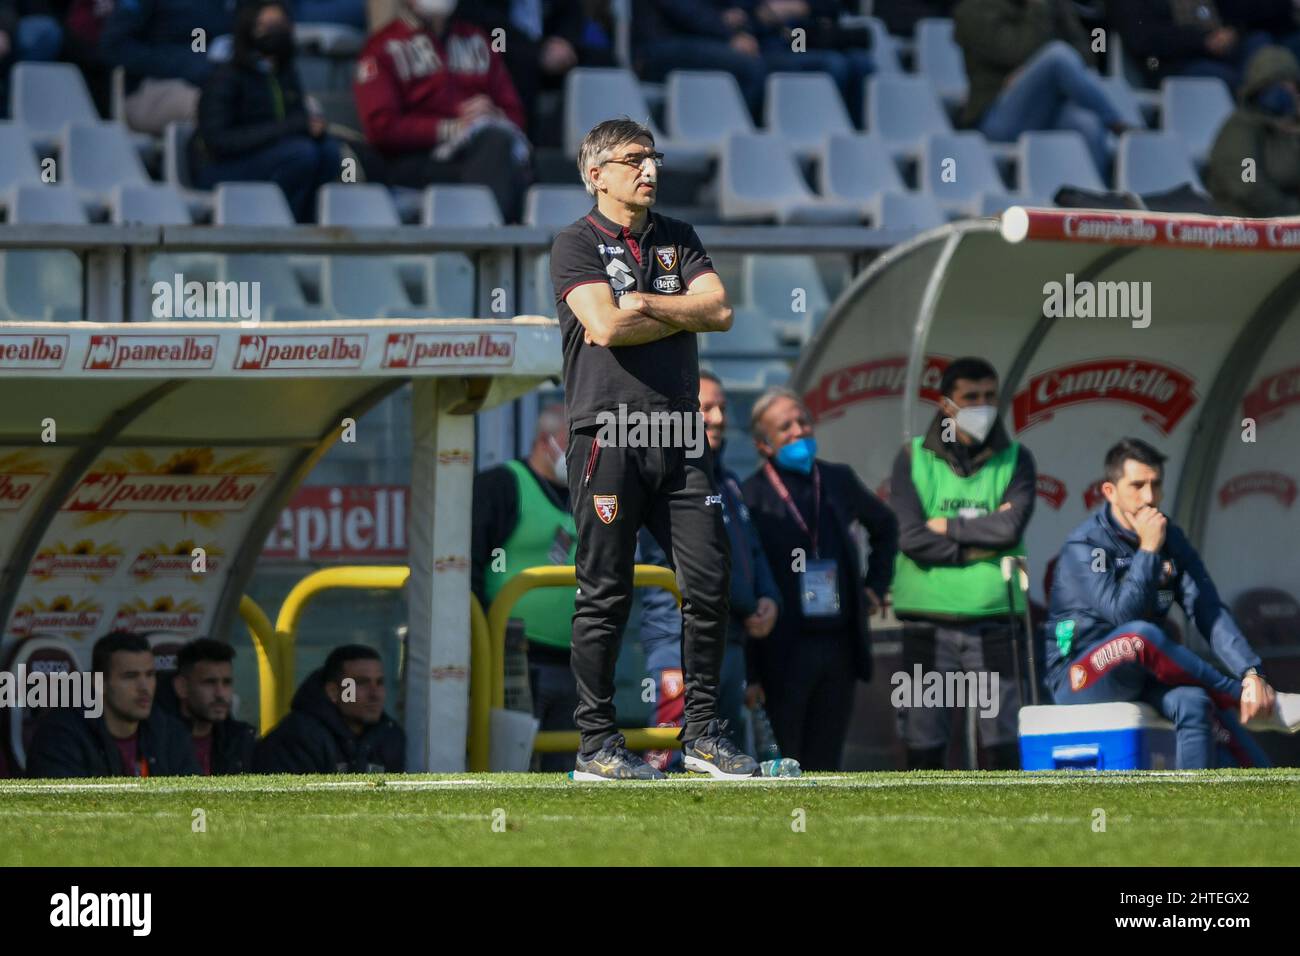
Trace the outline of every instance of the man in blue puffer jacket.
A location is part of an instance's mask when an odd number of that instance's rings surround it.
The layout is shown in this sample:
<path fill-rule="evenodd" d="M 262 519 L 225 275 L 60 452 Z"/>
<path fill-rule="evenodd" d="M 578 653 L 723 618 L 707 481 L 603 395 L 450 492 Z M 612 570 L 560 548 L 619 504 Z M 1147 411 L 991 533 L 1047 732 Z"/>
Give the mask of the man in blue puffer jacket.
<path fill-rule="evenodd" d="M 1102 491 L 1108 501 L 1070 534 L 1058 558 L 1047 620 L 1047 682 L 1058 705 L 1144 700 L 1175 724 L 1178 768 L 1207 768 L 1215 765 L 1215 741 L 1223 743 L 1237 763 L 1267 766 L 1267 758 L 1237 723 L 1300 730 L 1300 695 L 1275 693 L 1261 674 L 1260 660 L 1223 604 L 1199 556 L 1182 531 L 1160 512 L 1164 456 L 1146 442 L 1126 437 L 1107 452 Z M 1177 601 L 1210 644 L 1229 677 L 1169 636 L 1163 626 L 1171 606 Z"/>

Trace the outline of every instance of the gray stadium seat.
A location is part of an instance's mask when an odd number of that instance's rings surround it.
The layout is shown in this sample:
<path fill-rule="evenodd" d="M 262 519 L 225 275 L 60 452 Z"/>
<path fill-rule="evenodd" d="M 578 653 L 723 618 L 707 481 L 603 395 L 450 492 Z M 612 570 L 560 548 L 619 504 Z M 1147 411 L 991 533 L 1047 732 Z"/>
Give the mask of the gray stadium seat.
<path fill-rule="evenodd" d="M 944 102 L 953 106 L 963 103 L 968 96 L 968 84 L 963 52 L 954 39 L 954 26 L 951 18 L 922 18 L 916 22 L 915 35 L 917 71 L 926 77 Z"/>
<path fill-rule="evenodd" d="M 1068 185 L 1101 192 L 1106 188 L 1092 161 L 1091 155 L 1081 134 L 1074 130 L 1029 132 L 1020 135 L 1017 145 L 1019 156 L 1018 166 L 1020 179 L 1018 193 L 1022 201 L 1036 203 L 1050 203 L 1060 187 Z"/>
<path fill-rule="evenodd" d="M 1190 182 L 1197 190 L 1204 191 L 1201 182 L 1186 153 L 1183 142 L 1170 134 L 1146 131 L 1131 131 L 1121 135 L 1116 156 L 1116 189 L 1143 195 L 1165 191 Z"/>
<path fill-rule="evenodd" d="M 926 137 L 933 134 L 951 132 L 953 126 L 929 83 L 924 77 L 899 75 L 875 75 L 867 79 L 867 124 L 868 132 L 884 141 L 895 155 L 918 154 Z"/>
<path fill-rule="evenodd" d="M 119 185 L 143 185 L 149 182 L 148 175 L 124 127 L 118 124 L 97 122 L 93 123 L 70 123 L 64 128 L 59 169 L 61 180 L 80 192 L 84 200 L 107 206 L 114 188 Z"/>
<path fill-rule="evenodd" d="M 719 173 L 719 208 L 724 219 L 734 221 L 764 221 L 774 219 L 783 224 L 854 224 L 862 217 L 856 207 L 826 201 L 809 190 L 784 141 L 777 136 L 752 134 L 731 134 L 724 143 Z"/>
<path fill-rule="evenodd" d="M 525 199 L 523 222 L 527 225 L 558 229 L 569 225 L 586 215 L 594 204 L 594 199 L 580 186 L 538 184 L 530 188 Z"/>
<path fill-rule="evenodd" d="M 191 224 L 191 215 L 179 194 L 172 186 L 165 184 L 120 184 L 112 190 L 110 205 L 112 222 L 119 224 L 183 225 Z"/>
<path fill-rule="evenodd" d="M 42 185 L 39 166 L 25 127 L 13 122 L 0 122 L 0 191 L 8 192 L 12 187 L 25 184 Z"/>
<path fill-rule="evenodd" d="M 770 327 L 778 339 L 805 344 L 828 312 L 831 302 L 814 257 L 806 254 L 748 254 L 742 257 L 742 293 L 745 302 L 770 317 Z M 794 312 L 795 290 L 802 290 L 803 313 Z"/>
<path fill-rule="evenodd" d="M 337 317 L 325 309 L 309 305 L 286 254 L 226 254 L 223 266 L 223 280 L 260 282 L 260 298 L 263 320 L 319 320 Z M 267 182 L 218 183 L 214 191 L 214 224 L 230 226 L 288 228 L 296 223 L 278 184 Z"/>
<path fill-rule="evenodd" d="M 872 134 L 835 134 L 824 142 L 818 165 L 818 185 L 822 196 L 846 205 L 854 204 L 866 211 L 876 196 L 883 192 L 903 192 L 906 187 L 891 154 L 883 142 Z"/>
<path fill-rule="evenodd" d="M 721 150 L 723 141 L 730 132 L 753 133 L 754 126 L 736 80 L 731 74 L 719 71 L 696 71 L 679 70 L 668 73 L 666 84 L 665 125 L 674 142 L 717 156 Z"/>
<path fill-rule="evenodd" d="M 1222 80 L 1214 77 L 1169 77 L 1163 81 L 1161 89 L 1162 102 L 1161 117 L 1162 130 L 1182 140 L 1192 161 L 1199 165 L 1206 161 L 1219 130 L 1233 111 L 1234 105 L 1231 93 Z"/>
<path fill-rule="evenodd" d="M 1102 77 L 1102 83 L 1112 102 L 1119 111 L 1124 121 L 1131 126 L 1141 129 L 1147 128 L 1148 124 L 1140 102 L 1132 88 L 1124 78 L 1120 77 Z"/>
<path fill-rule="evenodd" d="M 433 311 L 414 305 L 403 284 L 401 276 L 392 256 L 339 255 L 324 257 L 322 269 L 322 298 L 332 311 L 347 318 L 406 317 L 434 317 Z M 365 183 L 350 184 L 332 183 L 322 187 L 317 194 L 317 218 L 320 225 L 391 228 L 401 227 L 400 218 L 388 189 L 382 185 Z"/>
<path fill-rule="evenodd" d="M 13 65 L 10 81 L 10 114 L 15 122 L 27 128 L 31 140 L 41 148 L 52 147 L 58 143 L 67 123 L 84 123 L 97 124 L 101 122 L 79 69 L 72 64 L 23 61 Z"/>
<path fill-rule="evenodd" d="M 350 26 L 333 23 L 318 22 L 316 23 L 295 23 L 294 28 L 294 38 L 296 47 L 301 50 L 342 57 L 354 57 L 359 54 L 366 40 L 365 33 Z"/>
<path fill-rule="evenodd" d="M 838 89 L 828 73 L 772 73 L 767 77 L 764 111 L 765 132 L 778 136 L 794 151 L 805 159 L 817 154 L 827 136 L 853 132 L 853 126 Z"/>
<path fill-rule="evenodd" d="M 673 140 L 657 128 L 635 74 L 626 69 L 578 67 L 569 71 L 565 78 L 563 118 L 564 149 L 567 155 L 576 159 L 582 139 L 593 126 L 604 120 L 624 115 L 643 123 L 651 130 L 658 149 L 667 155 L 667 161 L 684 170 L 698 171 L 708 167 L 709 158 L 708 152 Z"/>
<path fill-rule="evenodd" d="M 726 333 L 701 335 L 698 339 L 701 354 L 741 357 L 757 354 L 768 360 L 780 346 L 766 314 L 771 310 L 770 304 L 766 311 L 752 303 L 747 306 L 733 306 L 733 327 Z"/>
<path fill-rule="evenodd" d="M 186 202 L 195 218 L 205 220 L 211 217 L 213 196 L 210 191 L 195 188 L 189 164 L 188 144 L 194 130 L 194 124 L 189 122 L 173 121 L 165 127 L 162 139 L 162 163 L 163 181 L 174 187 Z"/>
<path fill-rule="evenodd" d="M 429 186 L 424 193 L 422 216 L 423 225 L 467 228 L 500 226 L 504 223 L 501 212 L 492 193 L 486 186 L 477 184 L 450 184 Z"/>
<path fill-rule="evenodd" d="M 937 199 L 943 208 L 972 215 L 982 215 L 984 206 L 980 195 L 991 196 L 1003 194 L 1006 190 L 982 134 L 972 131 L 931 135 L 925 142 L 918 177 L 921 190 Z M 951 169 L 951 181 L 945 181 L 945 171 Z M 947 160 L 953 161 L 950 166 L 945 165 Z"/>
<path fill-rule="evenodd" d="M 876 228 L 894 230 L 926 230 L 946 224 L 947 217 L 933 196 L 919 193 L 883 193 L 873 204 L 872 222 Z"/>
<path fill-rule="evenodd" d="M 883 21 L 876 17 L 870 16 L 861 19 L 872 33 L 872 46 L 870 51 L 874 64 L 875 73 L 898 73 L 902 71 L 895 39 L 889 32 Z M 857 18 L 849 17 L 846 22 L 857 22 Z"/>
<path fill-rule="evenodd" d="M 0 317 L 7 321 L 75 321 L 81 318 L 82 265 L 77 255 L 69 250 L 41 250 L 9 249 L 0 254 Z M 12 188 L 8 195 L 9 222 L 16 225 L 80 225 L 88 222 L 85 209 L 75 192 L 65 187 L 35 184 L 22 184 Z"/>

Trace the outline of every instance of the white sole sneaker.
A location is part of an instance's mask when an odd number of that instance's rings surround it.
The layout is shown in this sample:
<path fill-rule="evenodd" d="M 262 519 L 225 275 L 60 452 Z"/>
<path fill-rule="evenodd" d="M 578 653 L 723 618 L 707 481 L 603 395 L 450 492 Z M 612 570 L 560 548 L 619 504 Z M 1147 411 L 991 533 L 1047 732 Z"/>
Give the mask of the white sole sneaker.
<path fill-rule="evenodd" d="M 694 756 L 686 755 L 683 758 L 683 765 L 686 770 L 705 773 L 717 779 L 730 780 L 746 780 L 759 779 L 753 775 L 739 774 L 727 774 L 708 761 Z"/>

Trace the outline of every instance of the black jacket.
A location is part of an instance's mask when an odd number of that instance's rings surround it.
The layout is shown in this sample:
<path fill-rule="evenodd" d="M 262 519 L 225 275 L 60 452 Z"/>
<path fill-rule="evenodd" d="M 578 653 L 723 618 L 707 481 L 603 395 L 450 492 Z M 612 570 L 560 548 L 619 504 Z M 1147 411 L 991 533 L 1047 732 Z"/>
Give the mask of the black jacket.
<path fill-rule="evenodd" d="M 144 77 L 183 79 L 195 85 L 201 85 L 213 69 L 207 50 L 195 51 L 193 30 L 203 29 L 209 49 L 216 38 L 232 33 L 236 0 L 119 0 L 104 25 L 100 40 L 100 53 L 107 64 L 125 67 L 131 84 Z"/>
<path fill-rule="evenodd" d="M 295 693 L 289 715 L 268 735 L 257 744 L 253 759 L 253 771 L 261 773 L 328 773 L 405 772 L 406 739 L 402 728 L 386 714 L 374 725 L 365 729 L 360 736 L 353 734 L 338 711 L 325 694 L 322 670 L 317 669 L 305 680 Z"/>
<path fill-rule="evenodd" d="M 245 156 L 272 145 L 286 137 L 307 134 L 309 125 L 304 96 L 296 69 L 292 63 L 277 70 L 266 69 L 260 59 L 246 59 L 221 64 L 203 84 L 198 107 L 198 119 L 196 133 L 190 145 L 191 161 L 196 164 Z"/>
<path fill-rule="evenodd" d="M 897 522 L 891 510 L 864 486 L 850 466 L 817 460 L 821 481 L 820 552 L 825 556 L 834 553 L 841 566 L 842 621 L 847 621 L 855 639 L 855 667 L 859 679 L 869 680 L 871 671 L 868 605 L 862 587 L 871 588 L 882 600 L 891 583 L 898 541 Z M 788 651 L 806 637 L 798 575 L 792 568 L 792 552 L 799 547 L 811 558 L 810 542 L 760 467 L 742 486 L 744 498 L 781 596 L 782 610 L 770 635 L 762 641 L 749 641 L 747 660 L 751 678 L 761 683 L 773 674 Z M 848 530 L 855 519 L 866 529 L 870 545 L 866 574 L 861 572 L 857 544 Z M 780 476 L 797 502 L 812 479 L 781 470 Z M 804 515 L 807 522 L 812 508 Z"/>
<path fill-rule="evenodd" d="M 120 753 L 109 732 L 103 717 L 87 720 L 79 710 L 54 712 L 41 721 L 28 754 L 27 775 L 34 778 L 61 778 L 119 776 L 135 776 L 122 765 Z M 138 725 L 138 756 L 148 762 L 148 776 L 179 775 L 195 775 L 201 773 L 192 749 L 190 735 L 183 723 L 154 706 L 151 716 Z"/>

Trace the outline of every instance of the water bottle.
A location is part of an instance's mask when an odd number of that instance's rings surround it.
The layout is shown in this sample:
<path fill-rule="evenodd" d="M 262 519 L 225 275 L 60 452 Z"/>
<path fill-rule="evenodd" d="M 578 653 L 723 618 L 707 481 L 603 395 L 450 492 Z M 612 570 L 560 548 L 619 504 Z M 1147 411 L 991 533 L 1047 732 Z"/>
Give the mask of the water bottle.
<path fill-rule="evenodd" d="M 764 707 L 758 706 L 752 712 L 754 743 L 760 761 L 773 761 L 782 758 L 771 724 Z"/>
<path fill-rule="evenodd" d="M 801 769 L 799 763 L 792 758 L 778 758 L 764 761 L 760 764 L 761 770 L 761 775 L 765 777 L 801 777 Z"/>

